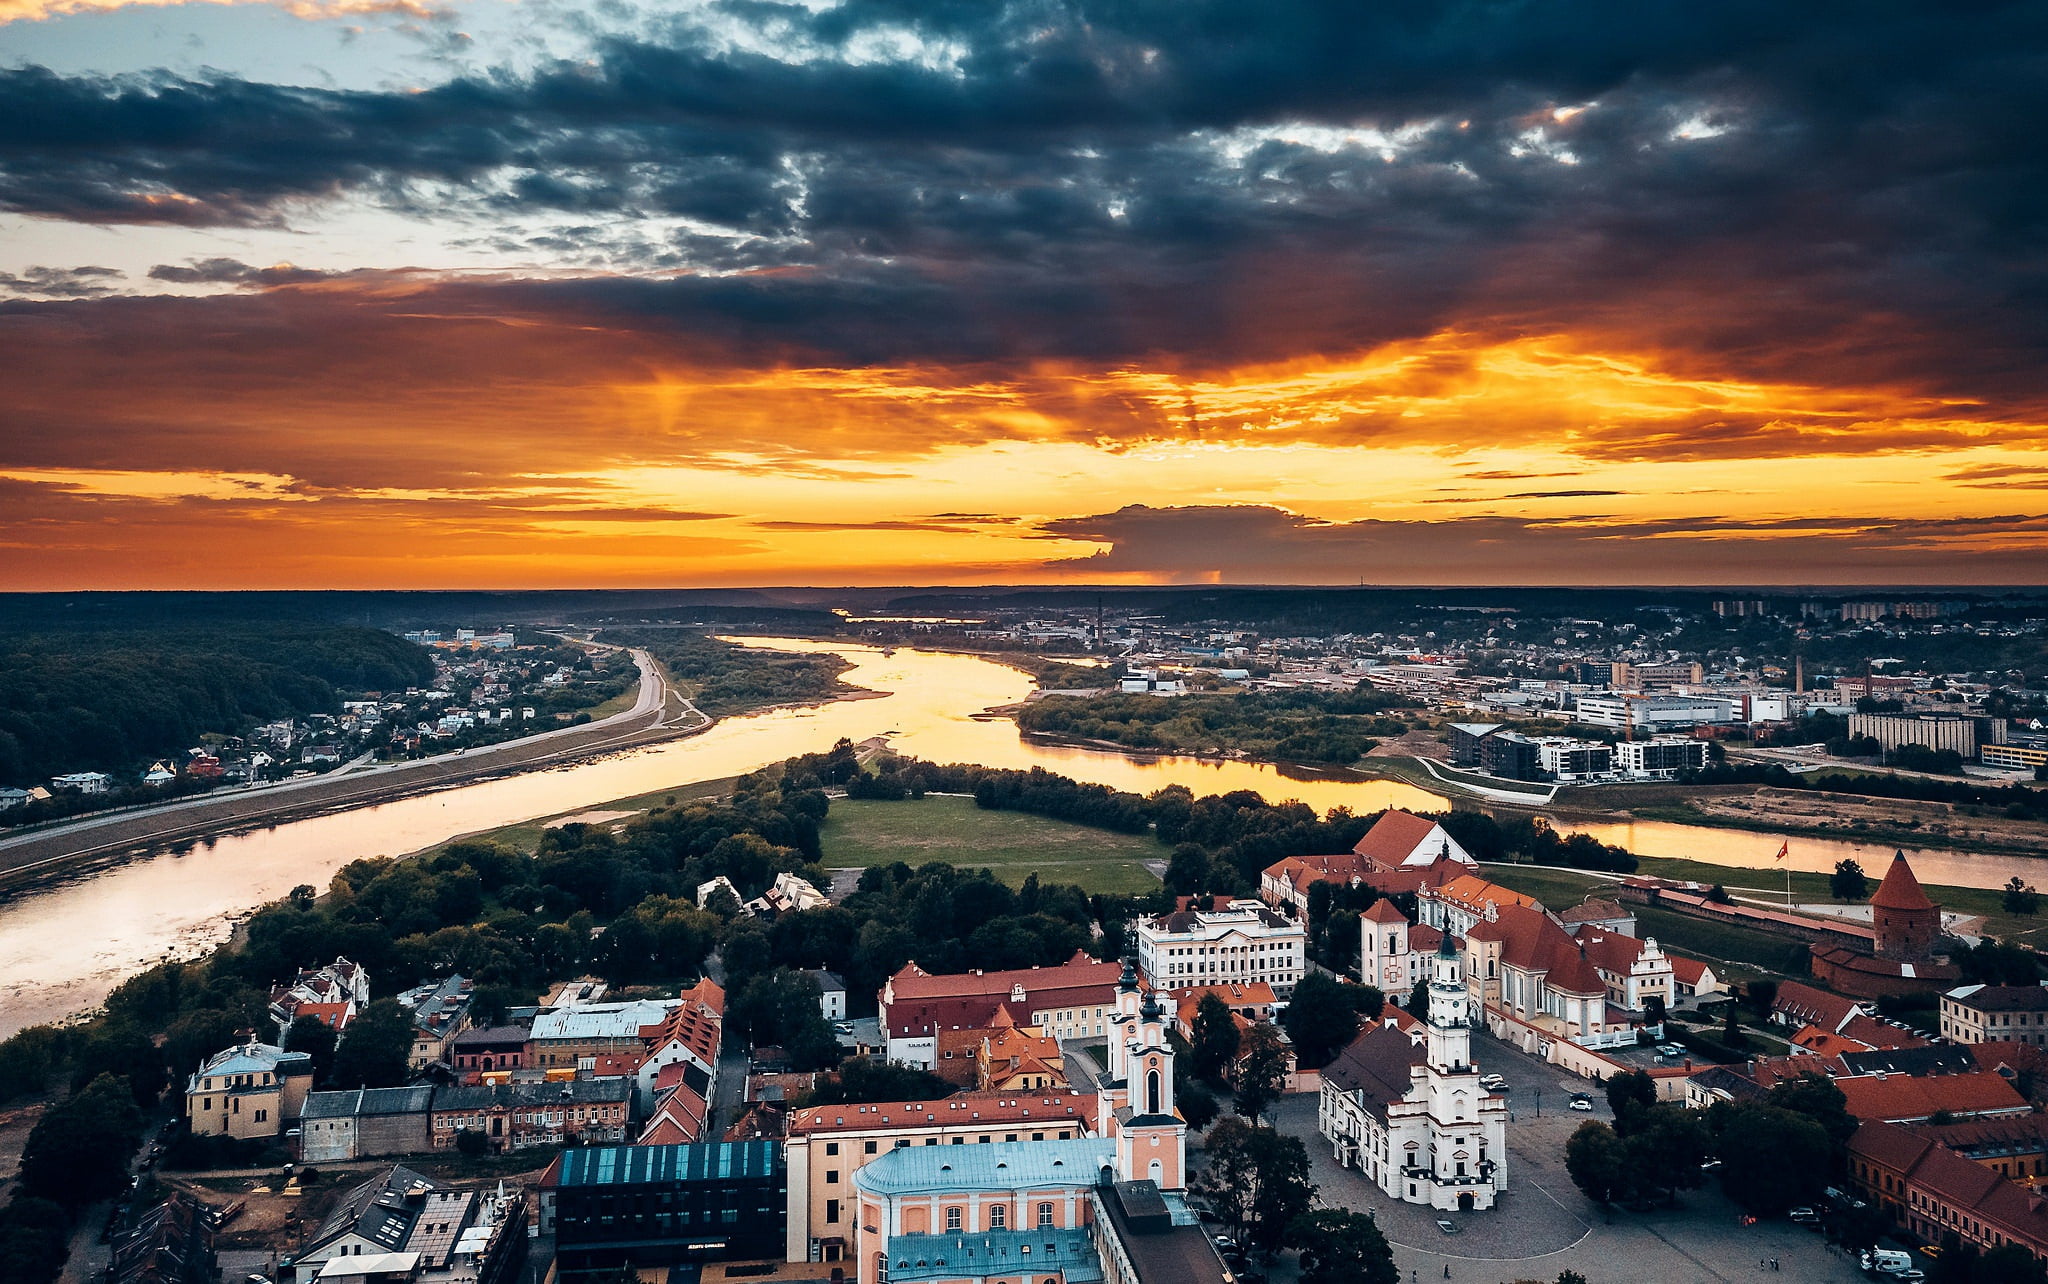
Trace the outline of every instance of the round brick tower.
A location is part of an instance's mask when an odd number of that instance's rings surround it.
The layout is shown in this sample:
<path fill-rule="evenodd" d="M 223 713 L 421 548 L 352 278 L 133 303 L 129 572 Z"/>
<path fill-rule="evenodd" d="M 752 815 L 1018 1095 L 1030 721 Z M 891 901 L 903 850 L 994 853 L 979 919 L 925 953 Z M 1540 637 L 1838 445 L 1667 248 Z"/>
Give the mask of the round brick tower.
<path fill-rule="evenodd" d="M 1871 902 L 1876 952 L 1879 957 L 1904 962 L 1924 961 L 1929 958 L 1940 929 L 1940 908 L 1928 899 L 1902 852 L 1897 852 Z"/>

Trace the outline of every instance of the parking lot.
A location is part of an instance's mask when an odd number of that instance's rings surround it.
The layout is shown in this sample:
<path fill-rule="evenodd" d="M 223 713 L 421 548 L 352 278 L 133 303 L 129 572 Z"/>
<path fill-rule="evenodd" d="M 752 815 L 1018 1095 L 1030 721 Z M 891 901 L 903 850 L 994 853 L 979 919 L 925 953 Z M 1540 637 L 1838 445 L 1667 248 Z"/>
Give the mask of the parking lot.
<path fill-rule="evenodd" d="M 1593 1284 L 1686 1284 L 1691 1281 L 1752 1279 L 1762 1274 L 1822 1284 L 1849 1284 L 1863 1278 L 1854 1261 L 1828 1247 L 1820 1235 L 1780 1220 L 1743 1226 L 1739 1211 L 1713 1187 L 1685 1194 L 1677 1208 L 1640 1213 L 1601 1210 L 1578 1193 L 1564 1167 L 1564 1146 L 1572 1131 L 1587 1120 L 1610 1118 L 1600 1088 L 1480 1034 L 1474 1035 L 1474 1058 L 1483 1069 L 1506 1077 L 1512 1113 L 1508 1129 L 1508 1186 L 1494 1211 L 1448 1214 L 1390 1199 L 1360 1173 L 1338 1167 L 1316 1127 L 1317 1099 L 1312 1093 L 1285 1098 L 1273 1113 L 1277 1128 L 1304 1140 L 1322 1205 L 1371 1212 L 1391 1242 L 1404 1279 L 1486 1281 L 1553 1278 L 1564 1269 L 1577 1270 Z M 1593 1109 L 1573 1112 L 1566 1105 L 1574 1091 L 1589 1095 Z M 1456 1229 L 1448 1235 L 1436 1227 L 1438 1217 L 1449 1221 Z"/>

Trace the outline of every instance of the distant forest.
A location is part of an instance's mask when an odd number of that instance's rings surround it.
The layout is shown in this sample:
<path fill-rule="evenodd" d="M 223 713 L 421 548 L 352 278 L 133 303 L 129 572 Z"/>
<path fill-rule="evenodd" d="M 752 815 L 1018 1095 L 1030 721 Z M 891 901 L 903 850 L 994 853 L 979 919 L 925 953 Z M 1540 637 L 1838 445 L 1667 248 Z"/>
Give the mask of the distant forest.
<path fill-rule="evenodd" d="M 604 629 L 599 640 L 613 644 L 647 649 L 668 671 L 672 678 L 685 685 L 697 707 L 713 716 L 774 703 L 821 700 L 843 692 L 837 676 L 850 665 L 835 655 L 801 655 L 749 649 L 683 629 Z"/>
<path fill-rule="evenodd" d="M 1396 696 L 1363 687 L 1347 694 L 1306 691 L 1250 695 L 1191 695 L 1173 698 L 1124 694 L 1089 697 L 1052 696 L 1017 710 L 1016 719 L 1022 730 L 1106 741 L 1134 749 L 1194 753 L 1241 750 L 1257 757 L 1308 763 L 1352 763 L 1375 747 L 1377 736 L 1398 736 L 1410 728 L 1399 719 L 1382 716 L 1389 710 L 1413 704 Z"/>
<path fill-rule="evenodd" d="M 0 634 L 0 782 L 25 786 L 68 771 L 113 768 L 195 745 L 204 733 L 231 734 L 279 717 L 337 711 L 338 692 L 389 691 L 429 683 L 435 670 L 425 651 L 393 635 L 370 629 L 268 626 L 243 622 L 203 631 L 98 630 Z"/>

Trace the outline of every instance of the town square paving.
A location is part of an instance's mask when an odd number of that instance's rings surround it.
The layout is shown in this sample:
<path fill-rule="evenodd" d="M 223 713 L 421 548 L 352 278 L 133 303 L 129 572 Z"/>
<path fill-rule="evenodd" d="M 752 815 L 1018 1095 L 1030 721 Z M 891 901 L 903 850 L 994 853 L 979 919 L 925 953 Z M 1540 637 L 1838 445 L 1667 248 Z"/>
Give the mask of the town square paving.
<path fill-rule="evenodd" d="M 1371 1212 L 1392 1245 L 1404 1281 L 1549 1281 L 1568 1268 L 1594 1284 L 1684 1284 L 1691 1281 L 1754 1280 L 1763 1276 L 1821 1284 L 1861 1280 L 1853 1259 L 1830 1247 L 1821 1236 L 1778 1219 L 1747 1225 L 1714 1183 L 1682 1195 L 1678 1207 L 1642 1213 L 1600 1209 L 1576 1191 L 1564 1166 L 1564 1146 L 1572 1131 L 1586 1120 L 1610 1118 L 1599 1088 L 1482 1035 L 1474 1036 L 1474 1058 L 1485 1068 L 1507 1076 L 1516 1110 L 1508 1129 L 1509 1183 L 1495 1211 L 1446 1214 L 1389 1198 L 1364 1175 L 1338 1166 L 1316 1129 L 1317 1097 L 1312 1093 L 1286 1097 L 1272 1110 L 1272 1122 L 1281 1132 L 1300 1137 L 1309 1151 L 1319 1205 Z M 1589 1112 L 1570 1111 L 1566 1102 L 1574 1091 L 1591 1092 L 1595 1108 Z M 1440 1216 L 1458 1228 L 1448 1235 L 1435 1225 Z"/>

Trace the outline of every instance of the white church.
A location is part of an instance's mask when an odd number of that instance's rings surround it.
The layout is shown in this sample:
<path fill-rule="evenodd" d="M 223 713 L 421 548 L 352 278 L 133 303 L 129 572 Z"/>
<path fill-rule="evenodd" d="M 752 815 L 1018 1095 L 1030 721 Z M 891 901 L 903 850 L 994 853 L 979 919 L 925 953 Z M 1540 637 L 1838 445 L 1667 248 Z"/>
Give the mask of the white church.
<path fill-rule="evenodd" d="M 1426 1023 L 1389 1008 L 1386 1020 L 1365 1030 L 1323 1073 L 1318 1129 L 1331 1142 L 1336 1160 L 1365 1174 L 1391 1197 L 1448 1211 L 1488 1210 L 1507 1185 L 1505 1132 L 1508 1113 L 1507 1099 L 1479 1084 L 1480 1070 L 1472 1063 L 1470 1025 L 1472 1007 L 1455 944 L 1446 936 L 1432 958 Z"/>

